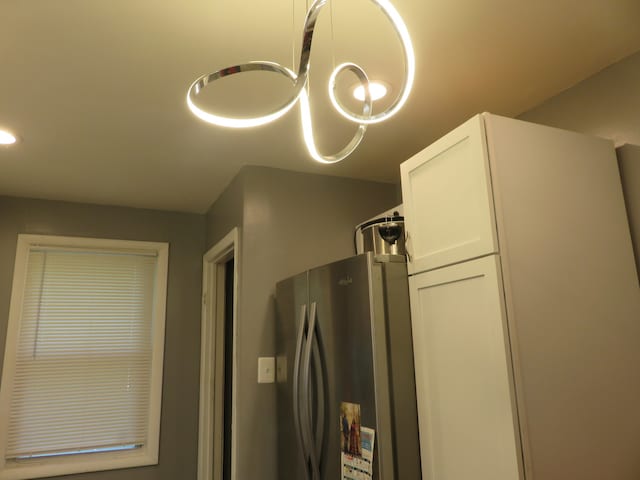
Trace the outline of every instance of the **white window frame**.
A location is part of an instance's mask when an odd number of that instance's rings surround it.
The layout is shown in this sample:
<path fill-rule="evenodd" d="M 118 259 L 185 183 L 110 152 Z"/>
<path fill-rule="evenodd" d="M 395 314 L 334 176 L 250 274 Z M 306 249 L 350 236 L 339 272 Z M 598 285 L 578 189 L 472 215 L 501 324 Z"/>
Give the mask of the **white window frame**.
<path fill-rule="evenodd" d="M 158 464 L 161 404 L 167 283 L 169 245 L 166 243 L 56 236 L 21 234 L 18 237 L 4 359 L 0 388 L 0 480 L 18 480 L 133 467 Z M 157 255 L 153 327 L 154 335 L 152 347 L 150 398 L 147 439 L 143 447 L 133 450 L 115 451 L 33 459 L 20 462 L 6 462 L 7 432 L 6 424 L 8 420 L 18 343 L 29 252 L 32 247 L 53 247 L 92 251 L 123 252 Z"/>

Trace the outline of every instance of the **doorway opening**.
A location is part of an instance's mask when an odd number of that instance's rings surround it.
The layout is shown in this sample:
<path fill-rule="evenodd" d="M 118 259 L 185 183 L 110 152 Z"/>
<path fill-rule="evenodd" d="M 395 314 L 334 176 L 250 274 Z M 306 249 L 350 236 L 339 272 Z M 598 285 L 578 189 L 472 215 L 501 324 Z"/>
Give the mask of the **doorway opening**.
<path fill-rule="evenodd" d="M 236 355 L 238 259 L 238 229 L 235 228 L 207 252 L 203 258 L 203 289 L 201 337 L 200 388 L 198 463 L 198 480 L 235 480 L 237 447 L 234 429 L 236 422 Z"/>
<path fill-rule="evenodd" d="M 225 447 L 231 445 L 233 401 L 233 337 L 234 313 L 233 309 L 234 301 L 234 268 L 235 260 L 232 258 L 224 264 L 225 276 L 224 299 L 225 308 L 224 319 L 224 378 L 223 383 L 224 397 L 223 412 L 224 434 L 223 447 L 224 455 L 222 480 L 231 480 L 231 448 Z"/>

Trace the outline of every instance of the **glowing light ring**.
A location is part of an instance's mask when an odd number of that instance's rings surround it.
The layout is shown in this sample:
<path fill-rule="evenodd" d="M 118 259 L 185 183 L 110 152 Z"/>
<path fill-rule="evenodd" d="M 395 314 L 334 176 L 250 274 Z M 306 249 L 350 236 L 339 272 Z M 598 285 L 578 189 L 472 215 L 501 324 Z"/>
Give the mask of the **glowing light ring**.
<path fill-rule="evenodd" d="M 294 90 L 294 96 L 289 100 L 275 110 L 263 116 L 248 118 L 243 118 L 227 117 L 208 112 L 198 107 L 194 102 L 193 98 L 197 95 L 210 83 L 223 77 L 249 71 L 262 71 L 278 73 L 290 79 L 296 85 L 297 77 L 295 73 L 279 64 L 271 62 L 251 62 L 246 64 L 238 65 L 226 68 L 213 73 L 204 75 L 193 82 L 188 91 L 187 99 L 187 103 L 191 111 L 202 120 L 206 122 L 225 127 L 240 128 L 248 128 L 262 125 L 278 119 L 286 113 L 295 105 L 302 90 L 303 84 Z"/>
<path fill-rule="evenodd" d="M 337 163 L 355 150 L 361 141 L 366 130 L 366 125 L 381 122 L 392 116 L 404 105 L 412 88 L 415 72 L 415 61 L 413 49 L 407 29 L 399 14 L 388 0 L 372 0 L 390 20 L 402 43 L 405 60 L 405 80 L 397 98 L 386 110 L 376 115 L 372 114 L 372 102 L 368 87 L 369 81 L 363 69 L 352 63 L 341 64 L 332 72 L 329 83 L 329 95 L 335 109 L 347 119 L 358 124 L 358 130 L 347 146 L 334 155 L 324 156 L 318 152 L 313 138 L 312 125 L 308 95 L 306 90 L 310 65 L 310 53 L 315 25 L 318 15 L 328 0 L 315 0 L 310 7 L 305 20 L 299 67 L 297 74 L 276 62 L 258 61 L 232 66 L 200 77 L 193 82 L 187 91 L 187 104 L 192 113 L 204 121 L 216 125 L 235 128 L 247 128 L 263 125 L 282 117 L 299 101 L 301 105 L 301 117 L 305 142 L 309 152 L 314 159 L 323 163 Z M 228 117 L 205 111 L 196 105 L 194 99 L 205 87 L 216 80 L 248 71 L 260 71 L 278 73 L 290 79 L 294 87 L 292 97 L 277 108 L 262 116 L 246 118 Z M 365 88 L 365 98 L 361 115 L 348 110 L 336 96 L 336 76 L 347 70 L 353 72 Z"/>

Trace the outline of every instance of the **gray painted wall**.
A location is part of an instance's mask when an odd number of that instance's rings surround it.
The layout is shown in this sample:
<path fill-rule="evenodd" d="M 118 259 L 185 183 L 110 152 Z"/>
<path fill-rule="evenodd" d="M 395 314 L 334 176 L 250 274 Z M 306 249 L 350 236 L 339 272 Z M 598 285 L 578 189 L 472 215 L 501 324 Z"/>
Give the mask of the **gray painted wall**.
<path fill-rule="evenodd" d="M 233 179 L 232 181 L 209 209 L 206 215 L 206 239 L 207 249 L 214 245 L 235 227 L 241 227 L 243 220 L 243 207 L 245 170 L 243 168 Z"/>
<path fill-rule="evenodd" d="M 640 144 L 640 51 L 609 67 L 521 115 L 520 119 L 612 139 L 617 146 L 627 143 Z"/>
<path fill-rule="evenodd" d="M 77 475 L 55 478 L 72 478 L 76 480 L 161 480 L 195 479 L 197 470 L 197 440 L 199 364 L 200 307 L 202 268 L 202 255 L 205 237 L 205 221 L 202 215 L 163 212 L 146 210 L 5 197 L 0 196 L 0 366 L 3 359 L 17 237 L 18 233 L 59 235 L 170 242 L 163 393 L 159 466 L 154 466 Z"/>
<path fill-rule="evenodd" d="M 625 144 L 640 145 L 640 52 L 637 52 L 539 105 L 518 117 L 524 120 L 611 139 L 619 147 Z M 640 271 L 640 197 L 637 185 L 640 181 L 640 171 L 637 166 L 640 161 L 639 147 L 623 147 L 618 149 L 623 185 L 638 268 Z"/>
<path fill-rule="evenodd" d="M 245 167 L 207 214 L 207 248 L 211 246 L 234 226 L 240 226 L 240 249 L 238 311 L 238 441 L 240 446 L 238 472 L 238 479 L 276 480 L 276 461 L 275 384 L 257 384 L 257 357 L 262 356 L 273 356 L 275 349 L 275 324 L 273 298 L 276 282 L 311 267 L 353 255 L 353 229 L 354 225 L 398 204 L 395 185 L 299 173 L 260 167 Z M 237 202 L 241 198 L 241 211 Z"/>
<path fill-rule="evenodd" d="M 625 145 L 617 149 L 619 163 L 626 208 L 631 230 L 631 234 L 639 280 L 640 280 L 640 146 L 632 145 Z"/>

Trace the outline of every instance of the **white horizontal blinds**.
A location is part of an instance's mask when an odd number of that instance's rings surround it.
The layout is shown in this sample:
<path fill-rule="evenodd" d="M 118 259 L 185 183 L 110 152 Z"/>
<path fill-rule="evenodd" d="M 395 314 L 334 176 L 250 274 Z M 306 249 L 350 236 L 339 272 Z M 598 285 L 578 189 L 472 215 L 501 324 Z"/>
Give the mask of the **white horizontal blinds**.
<path fill-rule="evenodd" d="M 84 450 L 141 446 L 146 440 L 150 389 L 153 332 L 152 326 L 156 256 L 101 252 L 83 252 L 33 248 L 29 254 L 8 432 L 7 459 L 52 454 L 67 454 Z"/>

